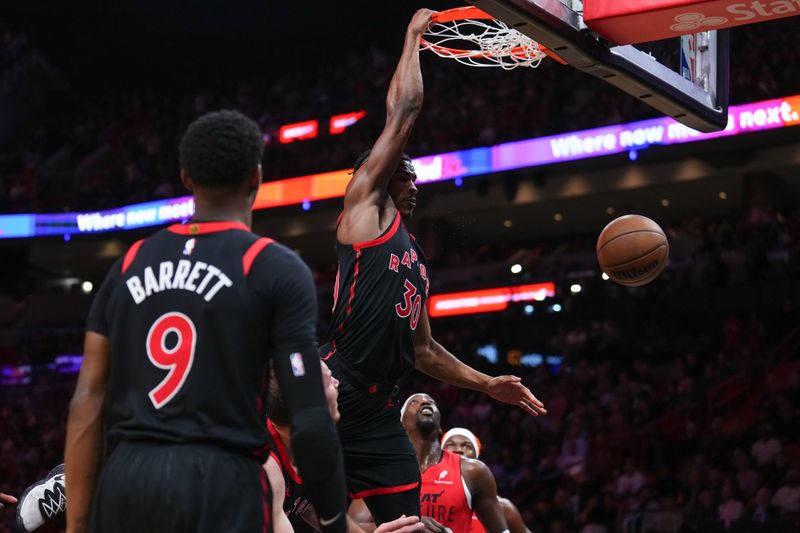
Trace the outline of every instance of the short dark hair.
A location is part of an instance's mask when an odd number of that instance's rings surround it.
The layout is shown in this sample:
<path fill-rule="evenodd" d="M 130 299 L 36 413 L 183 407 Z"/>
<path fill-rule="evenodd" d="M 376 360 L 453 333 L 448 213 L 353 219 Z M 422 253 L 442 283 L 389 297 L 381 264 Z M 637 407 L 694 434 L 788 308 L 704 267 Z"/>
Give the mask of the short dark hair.
<path fill-rule="evenodd" d="M 256 123 L 238 111 L 222 110 L 204 115 L 190 124 L 180 142 L 179 157 L 181 168 L 185 170 L 195 183 L 202 186 L 235 188 L 245 182 L 252 174 L 261 161 L 263 153 L 263 135 Z"/>
<path fill-rule="evenodd" d="M 273 371 L 270 375 L 268 388 L 267 413 L 268 418 L 276 425 L 283 426 L 290 426 L 290 418 L 288 410 L 283 398 L 278 382 Z"/>
<path fill-rule="evenodd" d="M 353 173 L 357 172 L 360 167 L 366 162 L 371 154 L 371 148 L 361 153 L 356 160 L 353 166 Z M 410 155 L 403 153 L 400 161 L 405 161 L 403 160 L 411 161 Z"/>

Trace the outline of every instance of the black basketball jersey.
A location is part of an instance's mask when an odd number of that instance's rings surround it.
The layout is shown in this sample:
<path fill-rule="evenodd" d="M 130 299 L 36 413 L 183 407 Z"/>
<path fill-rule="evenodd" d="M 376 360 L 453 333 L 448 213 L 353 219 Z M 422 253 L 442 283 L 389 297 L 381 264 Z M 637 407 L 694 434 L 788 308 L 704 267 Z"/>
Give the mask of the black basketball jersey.
<path fill-rule="evenodd" d="M 383 384 L 392 383 L 414 368 L 414 333 L 427 298 L 430 285 L 424 253 L 415 239 L 407 230 L 398 213 L 390 227 L 379 237 L 371 241 L 350 245 L 337 242 L 338 270 L 334 292 L 335 296 L 332 321 L 329 338 L 331 347 L 323 357 L 335 367 L 342 359 L 347 366 L 372 381 Z"/>
<path fill-rule="evenodd" d="M 295 346 L 297 342 L 314 344 L 316 296 L 309 270 L 294 252 L 268 239 L 260 239 L 243 224 L 232 222 L 176 224 L 136 243 L 113 267 L 95 298 L 86 328 L 109 337 L 111 346 L 110 366 L 106 399 L 106 433 L 112 444 L 121 440 L 149 440 L 169 442 L 206 442 L 266 459 L 268 453 L 264 395 L 269 358 L 282 346 Z M 286 354 L 294 365 L 299 358 L 299 353 Z"/>
<path fill-rule="evenodd" d="M 267 426 L 269 433 L 270 456 L 274 458 L 281 470 L 284 479 L 286 490 L 284 500 L 283 509 L 287 516 L 290 520 L 295 517 L 301 517 L 306 510 L 311 506 L 311 503 L 305 495 L 303 491 L 303 480 L 292 464 L 290 457 L 275 427 L 270 420 L 267 420 Z"/>

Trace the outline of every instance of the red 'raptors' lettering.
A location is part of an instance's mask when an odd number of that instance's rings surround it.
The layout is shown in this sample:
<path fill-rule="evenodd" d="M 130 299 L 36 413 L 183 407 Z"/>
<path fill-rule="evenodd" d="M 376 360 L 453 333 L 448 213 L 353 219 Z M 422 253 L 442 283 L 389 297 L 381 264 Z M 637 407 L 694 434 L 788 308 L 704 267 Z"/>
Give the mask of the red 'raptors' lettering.
<path fill-rule="evenodd" d="M 398 256 L 394 254 L 390 254 L 389 267 L 388 266 L 389 269 L 395 271 L 393 272 L 398 272 L 399 260 Z"/>
<path fill-rule="evenodd" d="M 176 312 L 169 312 L 158 318 L 151 327 L 147 335 L 146 346 L 147 355 L 152 363 L 159 368 L 169 370 L 167 376 L 153 389 L 149 393 L 149 397 L 156 409 L 160 409 L 174 397 L 184 384 L 193 364 L 196 344 L 196 328 L 190 318 L 182 313 Z M 172 349 L 166 346 L 167 338 L 170 333 L 177 335 L 177 339 Z"/>

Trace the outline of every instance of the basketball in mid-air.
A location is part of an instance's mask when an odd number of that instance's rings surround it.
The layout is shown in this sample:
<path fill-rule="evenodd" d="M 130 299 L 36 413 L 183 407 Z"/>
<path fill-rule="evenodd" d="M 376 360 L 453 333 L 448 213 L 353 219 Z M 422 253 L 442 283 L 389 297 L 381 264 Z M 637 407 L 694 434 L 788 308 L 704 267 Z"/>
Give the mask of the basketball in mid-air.
<path fill-rule="evenodd" d="M 624 215 L 612 221 L 603 229 L 598 239 L 596 249 L 598 261 L 601 268 L 614 282 L 627 286 L 639 286 L 649 283 L 661 273 L 667 263 L 669 252 L 669 245 L 665 233 L 657 223 L 646 217 L 638 215 Z"/>

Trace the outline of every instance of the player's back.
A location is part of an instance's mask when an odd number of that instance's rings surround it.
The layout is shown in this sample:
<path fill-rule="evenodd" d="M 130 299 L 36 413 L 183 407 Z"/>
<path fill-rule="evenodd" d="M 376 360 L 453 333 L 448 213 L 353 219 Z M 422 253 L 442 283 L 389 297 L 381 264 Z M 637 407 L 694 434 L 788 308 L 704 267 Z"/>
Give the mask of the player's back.
<path fill-rule="evenodd" d="M 407 231 L 398 212 L 393 222 L 381 236 L 371 241 L 352 245 L 337 243 L 338 267 L 329 347 L 323 347 L 321 354 L 333 368 L 341 368 L 342 364 L 373 382 L 391 383 L 414 367 L 413 335 L 429 291 L 429 280 L 423 251 L 412 235 Z"/>
<path fill-rule="evenodd" d="M 89 321 L 105 320 L 111 342 L 111 359 L 107 397 L 106 426 L 110 440 L 151 440 L 161 442 L 196 442 L 213 444 L 245 453 L 260 453 L 267 440 L 262 401 L 270 343 L 268 326 L 274 312 L 269 295 L 280 274 L 300 260 L 289 250 L 251 233 L 247 227 L 235 222 L 177 224 L 135 244 L 114 266 L 99 293 Z"/>

